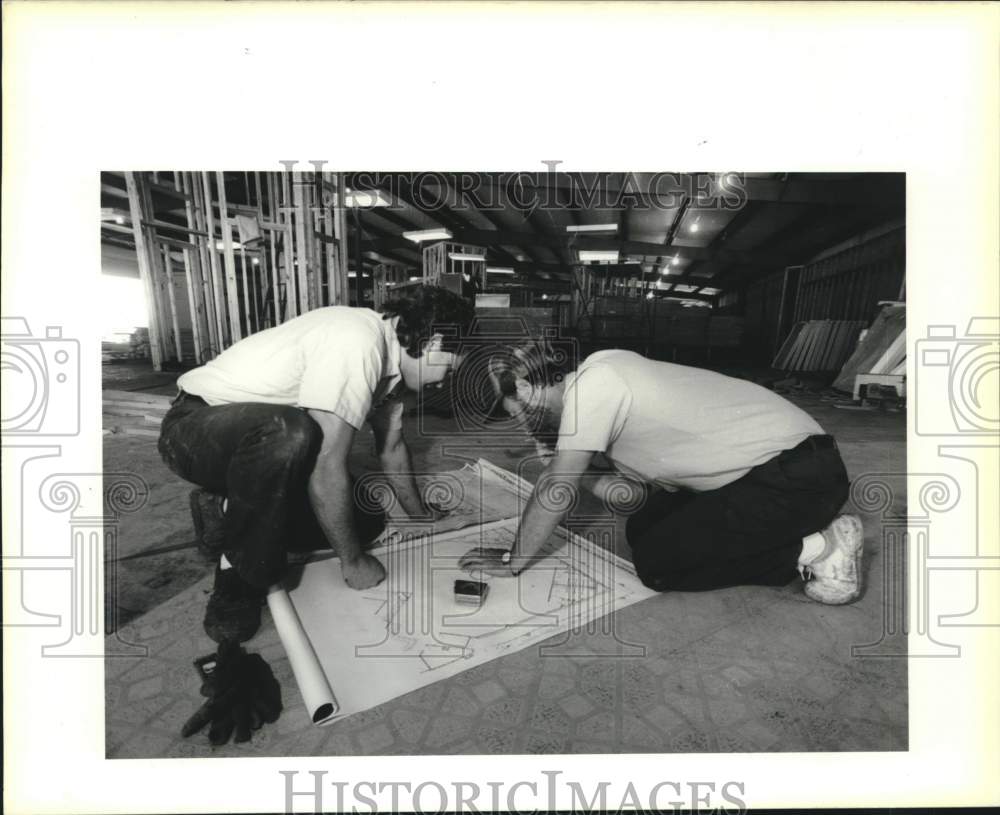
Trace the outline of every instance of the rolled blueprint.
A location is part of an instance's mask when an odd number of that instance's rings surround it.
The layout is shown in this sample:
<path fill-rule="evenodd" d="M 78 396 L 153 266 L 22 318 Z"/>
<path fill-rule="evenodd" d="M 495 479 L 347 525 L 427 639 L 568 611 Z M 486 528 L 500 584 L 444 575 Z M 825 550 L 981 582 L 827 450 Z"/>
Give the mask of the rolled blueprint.
<path fill-rule="evenodd" d="M 267 602 L 278 633 L 283 644 L 305 704 L 314 724 L 321 724 L 330 719 L 338 712 L 339 706 L 311 643 L 302 626 L 297 613 L 286 591 L 280 587 L 272 587 L 267 596 Z"/>

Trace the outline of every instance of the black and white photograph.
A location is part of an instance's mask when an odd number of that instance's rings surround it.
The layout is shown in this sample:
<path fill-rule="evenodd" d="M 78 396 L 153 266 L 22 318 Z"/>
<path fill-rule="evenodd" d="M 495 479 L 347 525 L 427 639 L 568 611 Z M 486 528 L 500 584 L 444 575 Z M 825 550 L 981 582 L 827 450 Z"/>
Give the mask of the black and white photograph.
<path fill-rule="evenodd" d="M 900 563 L 880 540 L 881 513 L 906 514 L 906 484 L 875 475 L 906 471 L 905 178 L 902 174 L 764 173 L 340 172 L 320 167 L 287 171 L 103 172 L 101 178 L 102 282 L 112 293 L 101 357 L 105 491 L 133 490 L 138 504 L 120 516 L 108 582 L 107 747 L 108 757 L 415 754 L 878 751 L 907 749 L 906 659 L 859 660 L 857 651 L 905 657 L 906 642 L 886 631 L 885 608 L 898 618 Z M 135 303 L 136 324 L 116 325 L 126 303 Z M 891 508 L 872 493 L 887 486 L 894 488 Z"/>
<path fill-rule="evenodd" d="M 1000 71 L 1000 6 L 975 2 L 308 2 L 2 0 L 2 395 L 4 811 L 24 815 L 204 812 L 402 812 L 919 811 L 1000 805 L 997 635 L 1000 619 Z"/>

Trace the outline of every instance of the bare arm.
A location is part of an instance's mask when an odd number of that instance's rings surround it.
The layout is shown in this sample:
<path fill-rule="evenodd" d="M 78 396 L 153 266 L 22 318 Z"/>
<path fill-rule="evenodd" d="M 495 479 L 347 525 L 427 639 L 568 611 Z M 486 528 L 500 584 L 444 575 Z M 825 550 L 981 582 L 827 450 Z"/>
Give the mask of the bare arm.
<path fill-rule="evenodd" d="M 362 589 L 377 585 L 385 578 L 384 567 L 377 559 L 363 552 L 360 539 L 354 521 L 354 506 L 353 483 L 347 467 L 347 458 L 356 431 L 352 426 L 335 414 L 319 410 L 308 410 L 309 415 L 319 424 L 323 434 L 322 445 L 308 487 L 310 502 L 322 530 L 340 557 L 342 570 L 346 581 L 352 588 Z"/>
<path fill-rule="evenodd" d="M 523 514 L 511 553 L 510 565 L 503 565 L 500 560 L 505 550 L 488 548 L 471 550 L 459 560 L 460 567 L 473 572 L 479 571 L 496 575 L 517 575 L 533 564 L 576 498 L 581 478 L 594 454 L 588 451 L 558 451 L 544 473 L 540 476 Z"/>
<path fill-rule="evenodd" d="M 376 451 L 383 471 L 386 475 L 401 507 L 410 518 L 434 517 L 423 502 L 415 479 L 411 457 L 402 430 L 403 402 L 391 401 L 376 411 L 372 416 L 370 422 L 375 437 Z"/>

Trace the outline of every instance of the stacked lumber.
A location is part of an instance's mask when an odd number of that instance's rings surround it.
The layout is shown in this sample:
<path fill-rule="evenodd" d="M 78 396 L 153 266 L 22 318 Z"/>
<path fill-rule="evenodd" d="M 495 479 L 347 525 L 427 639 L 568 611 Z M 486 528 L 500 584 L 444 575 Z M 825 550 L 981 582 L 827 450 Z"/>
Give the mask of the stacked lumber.
<path fill-rule="evenodd" d="M 823 372 L 839 370 L 855 346 L 859 334 L 865 325 L 863 321 L 812 320 L 796 324 L 783 343 L 771 365 L 778 370 L 804 372 Z"/>
<path fill-rule="evenodd" d="M 905 342 L 905 305 L 888 305 L 881 310 L 853 353 L 843 364 L 837 377 L 833 383 L 834 388 L 841 391 L 854 392 L 856 375 L 863 374 L 881 374 L 900 375 L 905 374 L 906 355 Z"/>
<path fill-rule="evenodd" d="M 167 396 L 130 391 L 104 390 L 102 394 L 102 411 L 106 433 L 139 436 L 158 437 L 160 432 L 159 427 L 165 414 L 169 409 L 172 398 Z"/>

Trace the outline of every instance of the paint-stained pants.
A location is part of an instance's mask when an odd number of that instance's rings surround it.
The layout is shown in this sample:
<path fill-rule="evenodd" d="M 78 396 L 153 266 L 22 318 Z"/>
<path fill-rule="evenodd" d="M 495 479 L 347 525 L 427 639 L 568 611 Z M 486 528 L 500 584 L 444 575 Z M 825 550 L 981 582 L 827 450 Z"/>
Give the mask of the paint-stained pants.
<path fill-rule="evenodd" d="M 322 442 L 322 429 L 302 408 L 258 403 L 239 403 L 209 407 L 200 397 L 182 393 L 174 402 L 163 420 L 158 446 L 161 456 L 170 469 L 181 477 L 228 499 L 224 520 L 226 544 L 225 553 L 247 583 L 263 589 L 278 581 L 285 571 L 288 551 L 306 551 L 330 546 L 314 515 L 306 488 Z M 355 525 L 363 543 L 374 539 L 385 527 L 385 515 L 375 508 L 376 502 L 355 498 Z"/>
<path fill-rule="evenodd" d="M 830 523 L 848 498 L 849 480 L 839 452 L 830 436 L 816 436 L 756 467 L 736 481 L 716 490 L 701 492 L 655 492 L 627 522 L 626 533 L 638 575 L 645 585 L 659 591 L 701 591 L 740 585 L 784 585 L 794 578 L 804 536 L 818 532 Z"/>

